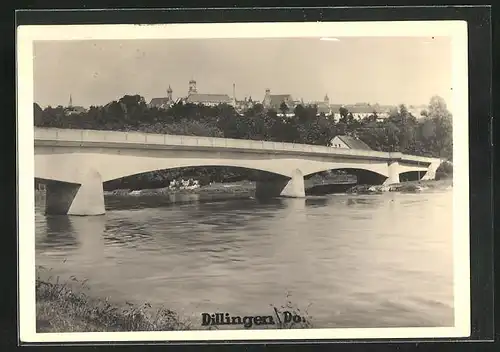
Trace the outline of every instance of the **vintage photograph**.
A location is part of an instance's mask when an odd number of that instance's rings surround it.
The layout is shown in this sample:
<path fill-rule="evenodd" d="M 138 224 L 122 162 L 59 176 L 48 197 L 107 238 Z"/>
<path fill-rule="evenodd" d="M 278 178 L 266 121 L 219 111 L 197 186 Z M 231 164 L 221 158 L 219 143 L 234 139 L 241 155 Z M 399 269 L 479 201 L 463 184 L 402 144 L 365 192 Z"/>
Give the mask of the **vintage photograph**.
<path fill-rule="evenodd" d="M 18 34 L 18 138 L 25 172 L 20 171 L 20 211 L 20 270 L 21 330 L 30 341 L 81 341 L 107 338 L 92 332 L 109 332 L 109 340 L 162 340 L 396 337 L 459 337 L 469 333 L 467 83 L 466 23 L 437 21 L 424 26 L 414 23 L 332 23 L 218 24 L 138 26 L 45 26 L 20 28 Z"/>

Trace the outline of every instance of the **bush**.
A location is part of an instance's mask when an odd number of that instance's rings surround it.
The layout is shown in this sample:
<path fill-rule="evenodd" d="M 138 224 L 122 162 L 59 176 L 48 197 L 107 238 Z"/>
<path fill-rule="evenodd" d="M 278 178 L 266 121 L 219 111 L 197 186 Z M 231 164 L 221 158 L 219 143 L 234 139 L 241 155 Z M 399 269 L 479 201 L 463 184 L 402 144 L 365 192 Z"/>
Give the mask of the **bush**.
<path fill-rule="evenodd" d="M 453 177 L 453 165 L 452 163 L 448 161 L 443 161 L 439 166 L 436 171 L 435 179 L 437 180 L 451 178 Z"/>

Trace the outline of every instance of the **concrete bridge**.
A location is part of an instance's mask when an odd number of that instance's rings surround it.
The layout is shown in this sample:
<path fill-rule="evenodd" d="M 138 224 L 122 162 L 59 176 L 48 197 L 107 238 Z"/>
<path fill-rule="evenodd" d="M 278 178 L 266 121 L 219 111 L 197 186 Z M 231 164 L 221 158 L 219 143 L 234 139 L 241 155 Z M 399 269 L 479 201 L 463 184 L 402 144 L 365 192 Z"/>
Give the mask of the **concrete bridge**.
<path fill-rule="evenodd" d="M 47 180 L 46 212 L 50 214 L 89 215 L 100 215 L 105 214 L 103 188 L 103 182 L 127 176 L 157 170 L 182 167 L 207 166 L 231 166 L 265 171 L 282 176 L 272 180 L 256 182 L 256 196 L 305 197 L 304 176 L 331 169 L 362 170 L 380 176 L 384 184 L 398 183 L 400 174 L 408 172 L 418 172 L 423 175 L 422 179 L 433 179 L 441 160 L 396 153 L 347 149 L 337 149 L 329 147 L 275 142 L 144 133 L 42 128 L 34 128 L 35 178 Z"/>

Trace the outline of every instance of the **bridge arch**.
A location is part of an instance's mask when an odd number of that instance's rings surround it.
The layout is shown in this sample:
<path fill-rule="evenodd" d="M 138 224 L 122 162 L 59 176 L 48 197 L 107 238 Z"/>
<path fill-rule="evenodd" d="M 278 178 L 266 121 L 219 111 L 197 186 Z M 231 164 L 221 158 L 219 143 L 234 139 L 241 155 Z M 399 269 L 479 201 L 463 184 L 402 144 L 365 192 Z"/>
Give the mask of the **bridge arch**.
<path fill-rule="evenodd" d="M 387 172 L 384 172 L 378 168 L 352 167 L 338 167 L 322 171 L 335 171 L 347 175 L 351 175 L 356 177 L 356 184 L 368 184 L 373 185 L 382 184 L 387 178 Z M 322 172 L 317 173 L 306 175 L 306 179 L 307 179 Z"/>
<path fill-rule="evenodd" d="M 223 160 L 216 161 L 195 159 L 185 160 L 177 159 L 179 160 L 166 160 L 159 163 L 140 162 L 130 167 L 122 167 L 118 170 L 103 172 L 103 182 L 112 180 L 155 171 L 164 170 L 170 170 L 186 168 L 209 168 L 218 167 L 233 168 L 260 171 L 270 174 L 277 175 L 284 177 L 290 177 L 289 172 L 279 170 L 278 168 L 267 165 L 267 163 L 229 161 Z"/>
<path fill-rule="evenodd" d="M 422 171 L 418 170 L 417 171 L 411 170 L 413 171 L 408 171 L 402 172 L 399 174 L 400 182 L 412 181 L 416 181 L 420 180 L 426 175 L 426 171 Z"/>
<path fill-rule="evenodd" d="M 168 187 L 171 180 L 188 179 L 198 180 L 200 185 L 206 185 L 210 182 L 224 182 L 253 181 L 257 182 L 262 181 L 282 179 L 288 179 L 288 177 L 278 174 L 253 168 L 248 168 L 228 166 L 197 165 L 188 167 L 179 167 L 142 172 L 103 182 L 103 187 L 105 191 L 111 191 L 117 189 L 130 189 L 159 188 Z"/>

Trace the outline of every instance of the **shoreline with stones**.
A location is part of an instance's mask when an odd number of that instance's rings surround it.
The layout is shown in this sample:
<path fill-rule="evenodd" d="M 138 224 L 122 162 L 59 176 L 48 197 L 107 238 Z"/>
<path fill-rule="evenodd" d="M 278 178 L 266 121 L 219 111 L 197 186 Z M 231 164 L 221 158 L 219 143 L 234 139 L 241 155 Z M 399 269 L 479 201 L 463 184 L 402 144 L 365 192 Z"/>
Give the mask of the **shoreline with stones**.
<path fill-rule="evenodd" d="M 255 182 L 249 181 L 240 181 L 242 182 L 222 183 L 214 183 L 194 189 L 170 189 L 167 187 L 163 188 L 136 190 L 121 189 L 105 192 L 106 196 L 154 196 L 182 194 L 201 194 L 214 195 L 223 194 L 238 195 L 246 194 L 250 196 L 254 196 L 255 190 Z M 352 194 L 378 194 L 386 192 L 391 192 L 416 193 L 428 189 L 444 189 L 449 187 L 453 187 L 453 181 L 450 177 L 449 179 L 431 180 L 407 181 L 389 185 L 356 185 L 349 187 L 345 193 Z"/>
<path fill-rule="evenodd" d="M 449 189 L 453 187 L 453 181 L 450 177 L 449 179 L 431 180 L 407 181 L 389 185 L 357 185 L 348 189 L 346 193 L 351 194 L 381 194 L 385 192 L 417 193 L 423 191 L 427 190 L 440 189 Z"/>

